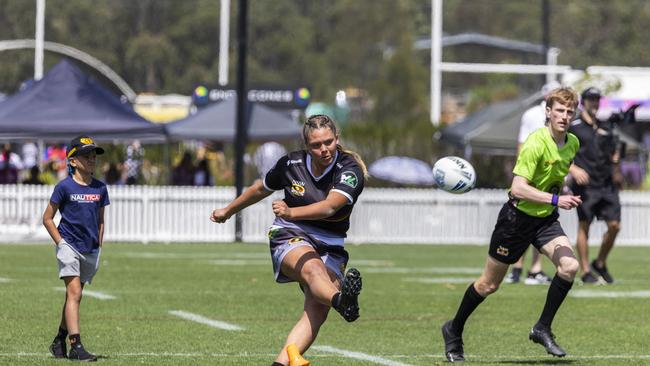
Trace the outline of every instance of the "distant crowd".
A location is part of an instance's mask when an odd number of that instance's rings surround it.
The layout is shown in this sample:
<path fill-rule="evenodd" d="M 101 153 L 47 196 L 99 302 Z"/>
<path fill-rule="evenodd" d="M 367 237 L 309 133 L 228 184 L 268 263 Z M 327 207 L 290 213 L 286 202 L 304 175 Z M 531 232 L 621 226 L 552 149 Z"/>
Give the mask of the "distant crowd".
<path fill-rule="evenodd" d="M 156 164 L 145 158 L 145 149 L 137 140 L 124 147 L 123 154 L 113 154 L 125 157 L 118 161 L 108 158 L 98 164 L 97 177 L 109 185 L 166 184 L 182 186 L 212 186 L 217 184 L 216 176 L 218 171 L 219 183 L 228 183 L 233 179 L 232 166 L 226 160 L 225 156 L 222 151 L 209 152 L 202 146 L 195 147 L 184 151 L 180 156 L 177 163 L 172 162 L 171 172 L 166 172 L 161 169 L 160 164 Z M 40 147 L 34 142 L 29 141 L 22 144 L 3 144 L 0 156 L 0 184 L 54 185 L 69 175 L 65 148 L 65 144 L 53 144 Z"/>

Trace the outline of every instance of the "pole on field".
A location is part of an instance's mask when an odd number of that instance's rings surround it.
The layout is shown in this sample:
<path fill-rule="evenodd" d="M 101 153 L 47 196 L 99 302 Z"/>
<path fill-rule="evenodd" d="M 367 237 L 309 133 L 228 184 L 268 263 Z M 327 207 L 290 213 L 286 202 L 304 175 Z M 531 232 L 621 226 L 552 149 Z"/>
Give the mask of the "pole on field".
<path fill-rule="evenodd" d="M 237 80 L 237 107 L 236 114 L 237 122 L 236 127 L 235 154 L 235 174 L 236 196 L 238 197 L 243 192 L 244 176 L 244 158 L 247 136 L 247 125 L 246 121 L 247 103 L 246 72 L 247 36 L 247 0 L 239 0 L 238 31 L 238 57 Z M 235 220 L 235 241 L 242 242 L 242 213 L 236 215 Z"/>
<path fill-rule="evenodd" d="M 44 28 L 45 6 L 45 0 L 36 0 L 35 44 L 34 72 L 34 80 L 39 81 L 43 76 L 44 45 Z"/>
<path fill-rule="evenodd" d="M 441 67 L 442 55 L 442 0 L 432 0 L 431 5 L 432 18 L 431 31 L 431 64 L 430 87 L 431 103 L 430 120 L 433 125 L 438 125 L 440 121 L 441 111 L 441 83 L 442 71 Z"/>
<path fill-rule="evenodd" d="M 219 59 L 218 72 L 219 70 L 218 81 L 219 85 L 224 86 L 228 84 L 229 58 L 229 31 L 230 9 L 230 0 L 221 0 L 220 5 L 220 30 L 219 53 Z"/>

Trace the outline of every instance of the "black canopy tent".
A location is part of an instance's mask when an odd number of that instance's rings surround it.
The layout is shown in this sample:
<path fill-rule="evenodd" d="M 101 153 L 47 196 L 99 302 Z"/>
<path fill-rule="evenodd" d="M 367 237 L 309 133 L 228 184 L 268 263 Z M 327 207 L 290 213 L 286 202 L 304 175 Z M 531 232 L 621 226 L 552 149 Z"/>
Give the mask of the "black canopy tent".
<path fill-rule="evenodd" d="M 0 103 L 0 140 L 22 140 L 37 139 L 65 141 L 79 134 L 88 134 L 99 140 L 136 139 L 152 142 L 165 142 L 165 135 L 163 126 L 151 123 L 138 115 L 129 104 L 110 92 L 94 78 L 84 72 L 67 60 L 63 60 L 53 67 L 43 78 L 8 98 Z"/>
<path fill-rule="evenodd" d="M 236 134 L 236 99 L 229 99 L 200 109 L 197 113 L 182 120 L 170 123 L 165 126 L 169 137 L 174 140 L 193 139 L 209 140 L 227 142 L 233 142 Z M 301 135 L 301 130 L 299 125 L 289 113 L 280 112 L 259 103 L 247 102 L 248 108 L 246 112 L 246 125 L 248 129 L 248 139 L 252 141 L 284 141 L 296 138 Z"/>

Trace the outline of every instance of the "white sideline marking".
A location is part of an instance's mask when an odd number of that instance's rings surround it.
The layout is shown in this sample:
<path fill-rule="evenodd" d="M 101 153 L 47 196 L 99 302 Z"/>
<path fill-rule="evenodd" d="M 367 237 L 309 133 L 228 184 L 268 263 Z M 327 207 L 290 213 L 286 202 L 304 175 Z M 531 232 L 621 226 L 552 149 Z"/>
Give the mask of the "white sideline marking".
<path fill-rule="evenodd" d="M 470 283 L 476 280 L 476 278 L 467 278 L 451 277 L 446 278 L 404 278 L 403 281 L 410 282 L 422 283 L 426 284 L 447 283 Z"/>
<path fill-rule="evenodd" d="M 219 265 L 243 266 L 263 265 L 267 265 L 271 263 L 270 260 L 252 260 L 232 259 L 217 259 L 208 261 L 210 264 Z"/>
<path fill-rule="evenodd" d="M 364 269 L 364 272 L 369 273 L 396 273 L 400 274 L 417 273 L 446 274 L 481 274 L 483 270 L 479 268 L 461 267 L 390 267 L 388 268 L 372 268 Z"/>
<path fill-rule="evenodd" d="M 323 352 L 332 353 L 340 355 L 349 358 L 366 361 L 388 366 L 410 366 L 410 365 L 403 363 L 386 359 L 381 357 L 371 355 L 363 353 L 344 350 L 325 345 L 321 346 L 313 346 L 310 348 Z"/>
<path fill-rule="evenodd" d="M 608 291 L 586 290 L 575 290 L 570 292 L 571 297 L 584 298 L 650 298 L 650 291 Z"/>
<path fill-rule="evenodd" d="M 82 295 L 85 296 L 96 298 L 100 300 L 112 300 L 116 299 L 116 297 L 112 295 L 97 291 L 85 290 L 86 289 L 82 290 Z M 55 287 L 54 289 L 58 291 L 65 292 L 66 290 L 65 288 Z"/>
<path fill-rule="evenodd" d="M 230 258 L 253 259 L 270 257 L 268 253 L 250 253 L 244 252 L 222 253 L 212 252 L 214 253 L 184 253 L 162 252 L 123 252 L 121 254 L 127 257 L 132 258 L 157 259 L 191 259 Z"/>
<path fill-rule="evenodd" d="M 173 310 L 168 312 L 170 314 L 179 317 L 183 319 L 195 322 L 224 330 L 236 331 L 237 330 L 243 330 L 244 328 L 237 325 L 224 322 L 218 320 L 214 320 L 204 317 L 200 315 L 187 312 L 180 310 Z"/>
<path fill-rule="evenodd" d="M 12 282 L 12 279 L 3 277 L 0 277 L 0 283 L 5 283 Z"/>

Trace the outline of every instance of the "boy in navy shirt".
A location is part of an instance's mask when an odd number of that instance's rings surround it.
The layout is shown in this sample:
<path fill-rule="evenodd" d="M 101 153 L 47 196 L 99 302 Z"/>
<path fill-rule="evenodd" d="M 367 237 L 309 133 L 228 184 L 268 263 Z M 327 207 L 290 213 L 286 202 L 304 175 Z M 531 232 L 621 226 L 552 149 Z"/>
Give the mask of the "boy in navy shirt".
<path fill-rule="evenodd" d="M 91 282 L 98 269 L 104 230 L 104 207 L 109 204 L 108 192 L 105 184 L 92 177 L 95 168 L 96 156 L 104 153 L 104 149 L 95 145 L 92 137 L 80 136 L 71 141 L 66 154 L 71 175 L 56 185 L 43 216 L 43 223 L 56 245 L 56 254 L 60 278 L 64 280 L 66 287 L 66 295 L 59 330 L 50 347 L 50 352 L 57 358 L 66 358 L 85 361 L 96 361 L 97 357 L 84 349 L 79 332 L 79 309 L 84 285 Z M 61 213 L 61 220 L 57 228 L 53 220 L 58 209 Z M 67 355 L 65 337 L 69 336 L 71 349 Z"/>

